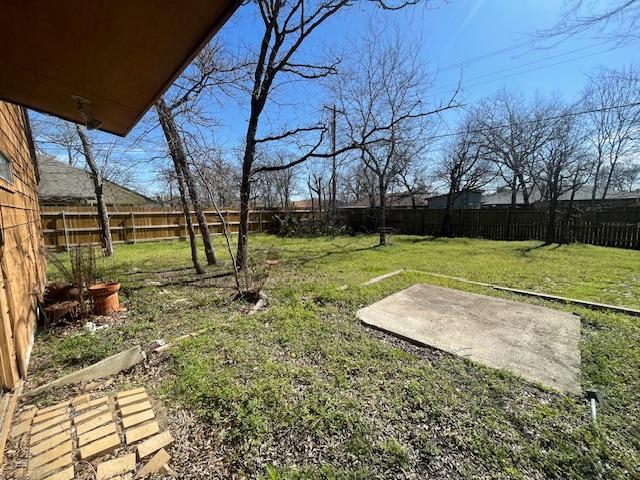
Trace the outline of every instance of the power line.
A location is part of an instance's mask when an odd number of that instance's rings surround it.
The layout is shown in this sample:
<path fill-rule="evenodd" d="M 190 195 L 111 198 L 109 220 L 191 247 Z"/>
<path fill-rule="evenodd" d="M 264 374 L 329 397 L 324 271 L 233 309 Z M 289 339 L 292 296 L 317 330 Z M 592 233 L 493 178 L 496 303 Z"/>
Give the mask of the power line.
<path fill-rule="evenodd" d="M 524 74 L 548 68 L 570 62 L 597 55 L 611 51 L 622 47 L 618 46 L 608 48 L 556 62 L 540 65 L 534 68 L 524 70 L 513 73 L 488 80 L 467 85 L 467 88 L 471 88 L 489 83 L 491 83 Z M 573 53 L 584 50 L 592 47 L 586 47 L 546 58 L 511 67 L 471 78 L 471 81 L 493 76 L 497 74 L 519 69 L 531 65 L 548 61 L 549 59 L 558 58 Z M 447 85 L 436 87 L 434 91 L 442 91 L 456 87 L 458 83 L 452 83 Z"/>
<path fill-rule="evenodd" d="M 520 49 L 526 46 L 535 44 L 537 42 L 534 40 L 530 40 L 521 43 L 499 49 L 468 59 L 452 64 L 446 66 L 438 69 L 438 72 L 442 72 L 447 71 L 465 66 L 475 62 L 479 61 L 516 50 Z"/>
<path fill-rule="evenodd" d="M 516 126 L 532 124 L 542 121 L 556 120 L 564 118 L 577 116 L 592 113 L 596 113 L 623 108 L 640 107 L 640 102 L 635 102 L 626 104 L 600 108 L 596 109 L 591 109 L 573 112 L 569 112 L 540 119 L 531 120 L 511 123 L 476 129 L 453 132 L 433 136 L 424 138 L 424 140 L 435 140 L 459 135 L 467 133 L 481 133 Z"/>

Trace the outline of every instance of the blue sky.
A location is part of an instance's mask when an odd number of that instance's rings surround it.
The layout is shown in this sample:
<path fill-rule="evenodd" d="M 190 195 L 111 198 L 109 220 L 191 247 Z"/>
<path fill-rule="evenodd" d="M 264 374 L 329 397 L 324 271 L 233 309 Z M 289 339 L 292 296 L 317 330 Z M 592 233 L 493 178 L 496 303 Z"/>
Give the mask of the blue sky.
<path fill-rule="evenodd" d="M 575 99 L 585 84 L 587 74 L 600 66 L 621 68 L 639 60 L 637 45 L 618 46 L 605 42 L 594 32 L 553 45 L 557 40 L 537 43 L 532 36 L 534 32 L 551 26 L 558 20 L 564 0 L 452 0 L 448 2 L 431 2 L 427 8 L 420 6 L 397 12 L 381 12 L 366 6 L 357 6 L 331 19 L 312 35 L 301 51 L 298 59 L 311 59 L 331 55 L 349 48 L 350 42 L 356 42 L 370 25 L 390 31 L 399 30 L 416 50 L 434 79 L 432 87 L 425 91 L 425 98 L 435 103 L 448 98 L 458 81 L 462 80 L 461 101 L 469 105 L 503 87 L 520 90 L 532 97 L 535 93 L 558 93 L 569 101 Z M 262 132 L 279 132 L 282 128 L 315 122 L 323 104 L 332 103 L 321 83 L 304 81 L 275 92 L 262 123 Z M 248 100 L 247 96 L 236 99 L 222 98 L 206 107 L 209 114 L 217 119 L 219 125 L 213 129 L 211 141 L 229 150 L 241 147 L 246 126 Z M 242 7 L 220 32 L 219 38 L 233 50 L 242 51 L 256 47 L 260 39 L 261 22 L 253 3 Z M 156 188 L 153 163 L 142 160 L 159 154 L 157 147 L 155 151 L 135 150 L 133 158 L 149 166 L 135 169 L 135 181 L 149 193 Z M 455 131 L 456 113 L 447 116 L 438 133 Z"/>
<path fill-rule="evenodd" d="M 300 58 L 315 58 L 329 51 L 339 51 L 358 39 L 371 22 L 391 31 L 398 28 L 416 48 L 428 69 L 435 77 L 433 85 L 424 95 L 433 101 L 446 100 L 461 78 L 462 84 L 461 100 L 467 105 L 504 87 L 521 90 L 532 96 L 536 93 L 559 93 L 569 101 L 575 98 L 584 86 L 587 74 L 599 66 L 622 67 L 638 59 L 637 44 L 620 47 L 596 38 L 597 32 L 564 41 L 556 45 L 557 40 L 544 42 L 534 41 L 533 32 L 552 26 L 558 20 L 563 4 L 562 0 L 453 0 L 449 3 L 432 2 L 429 8 L 418 7 L 395 13 L 379 12 L 369 8 L 354 8 L 331 20 L 311 37 L 300 53 Z M 286 91 L 276 97 L 284 106 L 271 106 L 264 127 L 277 130 L 279 122 L 293 124 L 317 116 L 322 104 L 332 101 L 318 83 L 307 82 L 297 90 Z M 253 6 L 243 7 L 221 32 L 224 41 L 239 48 L 258 42 L 259 20 Z M 246 124 L 246 103 L 227 102 L 219 117 L 223 119 L 216 133 L 216 142 L 233 147 L 240 143 Z"/>

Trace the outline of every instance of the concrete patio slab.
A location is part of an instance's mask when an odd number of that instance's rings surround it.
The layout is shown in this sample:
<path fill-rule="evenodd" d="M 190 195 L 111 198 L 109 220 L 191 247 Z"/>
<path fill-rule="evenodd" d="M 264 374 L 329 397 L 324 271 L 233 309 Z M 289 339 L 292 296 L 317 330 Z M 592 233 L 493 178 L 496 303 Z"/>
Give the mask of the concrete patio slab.
<path fill-rule="evenodd" d="M 467 358 L 490 367 L 508 370 L 524 378 L 562 391 L 578 393 L 580 389 L 579 379 L 580 367 L 580 320 L 578 316 L 544 307 L 429 285 L 417 284 L 357 311 L 357 317 L 365 324 L 401 337 L 423 346 L 429 346 Z"/>

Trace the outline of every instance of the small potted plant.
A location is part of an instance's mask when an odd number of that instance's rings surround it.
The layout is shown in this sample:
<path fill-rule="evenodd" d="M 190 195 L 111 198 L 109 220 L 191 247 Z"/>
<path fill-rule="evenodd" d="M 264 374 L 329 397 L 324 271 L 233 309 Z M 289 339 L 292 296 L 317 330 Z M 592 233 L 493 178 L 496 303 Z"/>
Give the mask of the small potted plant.
<path fill-rule="evenodd" d="M 267 267 L 271 267 L 279 264 L 280 262 L 280 253 L 276 250 L 272 248 L 267 252 L 267 256 L 266 263 Z"/>
<path fill-rule="evenodd" d="M 112 315 L 120 311 L 119 292 L 121 285 L 119 282 L 101 282 L 87 287 L 91 296 L 93 305 L 93 312 L 97 315 Z"/>

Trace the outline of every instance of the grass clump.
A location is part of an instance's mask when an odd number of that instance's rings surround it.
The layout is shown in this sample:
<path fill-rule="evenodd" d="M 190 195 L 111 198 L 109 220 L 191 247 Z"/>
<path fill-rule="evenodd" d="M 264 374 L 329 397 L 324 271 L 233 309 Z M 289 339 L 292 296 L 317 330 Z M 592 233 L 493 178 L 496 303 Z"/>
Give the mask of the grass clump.
<path fill-rule="evenodd" d="M 112 344 L 106 338 L 90 333 L 76 333 L 63 338 L 56 344 L 54 351 L 54 358 L 57 363 L 61 365 L 68 366 L 88 365 L 96 362 L 110 355 L 113 350 Z"/>

